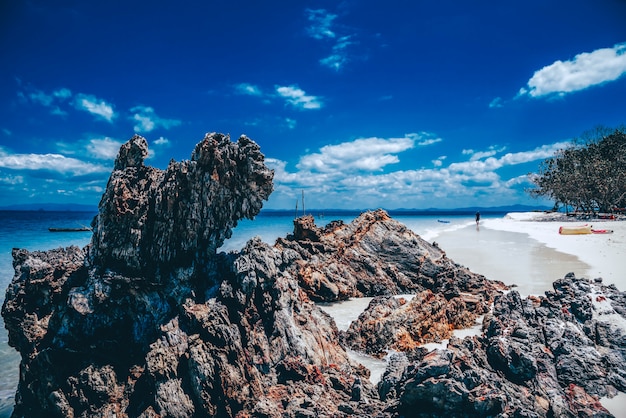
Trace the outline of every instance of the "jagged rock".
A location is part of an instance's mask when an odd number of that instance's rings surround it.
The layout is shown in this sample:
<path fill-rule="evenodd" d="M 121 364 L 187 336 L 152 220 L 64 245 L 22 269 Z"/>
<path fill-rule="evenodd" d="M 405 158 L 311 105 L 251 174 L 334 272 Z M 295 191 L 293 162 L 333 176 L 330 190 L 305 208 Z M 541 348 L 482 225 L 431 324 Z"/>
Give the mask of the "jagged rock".
<path fill-rule="evenodd" d="M 190 417 L 195 416 L 253 417 L 532 416 L 607 416 L 596 398 L 626 390 L 626 335 L 610 318 L 625 320 L 626 296 L 615 288 L 567 276 L 543 297 L 522 300 L 517 292 L 502 293 L 506 286 L 475 274 L 448 259 L 441 249 L 429 244 L 381 211 L 367 212 L 351 223 L 334 222 L 318 229 L 310 216 L 295 221 L 294 233 L 271 246 L 253 238 L 240 252 L 216 253 L 239 219 L 256 215 L 272 189 L 272 172 L 265 167 L 258 145 L 243 136 L 234 144 L 225 135 L 209 134 L 196 146 L 190 161 L 171 162 L 166 171 L 146 166 L 147 142 L 138 135 L 122 146 L 94 223 L 93 242 L 83 250 L 74 247 L 43 252 L 13 251 L 15 276 L 8 288 L 2 311 L 10 342 L 23 355 L 13 417 Z M 349 332 L 342 336 L 332 319 L 311 301 L 331 301 L 366 295 L 379 296 Z M 369 371 L 351 360 L 342 344 L 350 344 L 376 354 L 396 349 L 377 391 L 369 381 Z M 494 302 L 492 314 L 485 314 L 483 336 L 462 339 L 452 337 L 446 350 L 429 352 L 418 343 L 448 337 L 451 328 L 469 325 Z M 410 302 L 388 296 L 404 293 L 416 294 Z"/>
<path fill-rule="evenodd" d="M 448 300 L 441 295 L 434 294 L 429 290 L 423 290 L 408 301 L 402 297 L 389 297 L 383 296 L 374 298 L 358 319 L 351 324 L 345 335 L 345 343 L 351 348 L 378 357 L 385 357 L 389 350 L 402 351 L 410 351 L 423 344 L 431 342 L 439 342 L 450 338 L 454 329 L 468 328 L 474 324 L 478 316 L 488 311 L 490 304 L 484 300 L 480 303 L 466 304 L 461 296 L 452 298 Z"/>
<path fill-rule="evenodd" d="M 272 171 L 263 165 L 264 158 L 256 144 L 244 135 L 234 144 L 229 137 L 221 134 L 210 133 L 193 150 L 191 161 L 171 162 L 165 171 L 143 165 L 147 152 L 146 139 L 136 135 L 122 146 L 106 189 L 99 206 L 99 212 L 93 223 L 94 234 L 90 254 L 91 264 L 132 277 L 144 277 L 155 283 L 168 283 L 173 275 L 181 279 L 204 275 L 217 249 L 231 234 L 239 219 L 254 217 L 262 207 L 262 201 L 267 199 L 272 190 Z"/>
<path fill-rule="evenodd" d="M 459 416 L 531 416 L 544 417 L 611 416 L 598 401 L 598 397 L 610 395 L 625 390 L 626 345 L 601 344 L 588 338 L 585 334 L 599 318 L 589 318 L 584 322 L 570 310 L 574 302 L 585 305 L 581 298 L 590 299 L 590 295 L 600 295 L 616 307 L 623 305 L 623 295 L 609 288 L 571 275 L 554 283 L 554 292 L 547 292 L 545 297 L 521 299 L 516 291 L 497 297 L 493 309 L 493 314 L 485 318 L 483 336 L 463 339 L 452 338 L 446 350 L 437 350 L 408 363 L 400 379 L 397 370 L 392 376 L 385 375 L 379 386 L 387 395 L 396 394 L 398 400 L 397 413 L 420 417 Z M 612 327 L 612 333 L 622 340 L 625 334 L 623 329 Z"/>
<path fill-rule="evenodd" d="M 445 252 L 436 246 L 431 245 L 405 226 L 394 220 L 383 210 L 364 213 L 348 225 L 341 222 L 331 222 L 324 228 L 316 227 L 313 216 L 305 216 L 294 220 L 294 234 L 277 240 L 276 245 L 282 252 L 294 252 L 292 272 L 298 278 L 300 285 L 313 300 L 330 302 L 355 297 L 413 293 L 428 289 L 449 299 L 464 293 L 470 293 L 489 303 L 496 293 L 507 287 L 500 282 L 490 281 L 447 258 Z"/>
<path fill-rule="evenodd" d="M 215 254 L 239 218 L 255 216 L 272 188 L 271 177 L 256 144 L 244 137 L 234 144 L 222 135 L 210 134 L 195 148 L 191 161 L 170 164 L 165 172 L 143 165 L 147 142 L 137 135 L 122 147 L 94 222 L 94 236 L 89 247 L 30 253 L 22 249 L 14 252 L 15 275 L 2 310 L 12 345 L 23 354 L 14 416 L 155 416 L 278 416 L 334 415 L 342 404 L 345 409 L 379 411 L 383 409 L 363 367 L 353 363 L 339 343 L 339 334 L 331 319 L 310 300 L 287 270 L 291 257 L 255 239 L 238 253 Z"/>

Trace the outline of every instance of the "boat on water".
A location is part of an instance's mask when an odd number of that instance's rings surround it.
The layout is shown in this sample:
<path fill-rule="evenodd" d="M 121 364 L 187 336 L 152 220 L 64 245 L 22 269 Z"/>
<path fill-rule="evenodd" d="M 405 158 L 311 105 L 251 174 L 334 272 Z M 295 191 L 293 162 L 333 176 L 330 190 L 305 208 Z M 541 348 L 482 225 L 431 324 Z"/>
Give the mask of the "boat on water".
<path fill-rule="evenodd" d="M 87 227 L 73 228 L 57 228 L 51 227 L 47 229 L 51 232 L 81 232 L 92 231 L 92 229 Z"/>
<path fill-rule="evenodd" d="M 438 220 L 439 223 L 450 223 L 450 221 L 444 220 Z"/>
<path fill-rule="evenodd" d="M 564 235 L 578 235 L 591 234 L 592 232 L 592 226 L 590 225 L 584 225 L 580 226 L 561 226 L 559 229 L 559 234 Z"/>

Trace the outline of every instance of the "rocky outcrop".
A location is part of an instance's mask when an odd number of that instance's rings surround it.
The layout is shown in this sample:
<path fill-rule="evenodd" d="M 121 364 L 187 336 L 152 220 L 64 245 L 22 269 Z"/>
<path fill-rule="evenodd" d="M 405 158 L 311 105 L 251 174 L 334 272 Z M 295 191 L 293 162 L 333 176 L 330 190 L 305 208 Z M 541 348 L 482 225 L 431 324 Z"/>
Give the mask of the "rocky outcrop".
<path fill-rule="evenodd" d="M 263 164 L 264 158 L 257 144 L 243 136 L 234 144 L 228 136 L 213 133 L 208 135 L 195 147 L 190 160 L 181 162 L 171 161 L 166 171 L 146 166 L 143 161 L 148 154 L 146 139 L 136 135 L 121 147 L 105 192 L 99 206 L 99 212 L 93 223 L 94 234 L 90 251 L 90 259 L 93 266 L 114 271 L 132 277 L 149 277 L 153 283 L 168 283 L 173 276 L 186 277 L 205 276 L 218 247 L 230 236 L 239 219 L 255 217 L 272 191 L 272 172 Z"/>
<path fill-rule="evenodd" d="M 412 350 L 426 343 L 437 342 L 450 338 L 453 330 L 468 328 L 474 325 L 479 315 L 489 311 L 490 303 L 484 300 L 479 300 L 471 295 L 462 295 L 448 299 L 429 290 L 424 290 L 408 300 L 404 297 L 396 297 L 382 296 L 375 298 L 357 320 L 351 324 L 344 337 L 345 345 L 355 350 L 369 354 L 376 357 L 385 357 L 390 350 L 403 352 Z"/>
<path fill-rule="evenodd" d="M 626 322 L 626 296 L 616 289 L 566 276 L 545 297 L 522 300 L 516 292 L 504 293 L 505 286 L 474 273 L 448 259 L 442 249 L 428 243 L 381 211 L 367 212 L 348 225 L 337 221 L 319 229 L 308 216 L 294 222 L 294 233 L 270 246 L 254 238 L 240 252 L 216 253 L 239 219 L 256 215 L 272 189 L 272 175 L 257 145 L 245 136 L 234 143 L 226 136 L 210 133 L 196 147 L 189 161 L 172 162 L 165 171 L 146 166 L 147 143 L 137 135 L 122 146 L 96 216 L 92 243 L 83 249 L 74 247 L 43 252 L 13 251 L 15 273 L 2 309 L 11 344 L 22 356 L 14 417 L 58 416 L 63 417 L 237 417 L 546 416 L 604 416 L 596 397 L 626 390 L 624 330 L 611 324 Z M 343 333 L 313 301 L 335 301 L 357 296 L 377 296 L 348 332 Z M 369 381 L 369 371 L 349 358 L 346 345 L 378 356 L 392 351 L 387 371 L 376 389 Z M 493 305 L 493 312 L 485 315 L 483 335 L 462 340 L 452 337 L 446 350 L 429 352 L 419 344 L 448 338 L 452 329 L 465 327 Z"/>
<path fill-rule="evenodd" d="M 485 316 L 483 336 L 461 339 L 452 337 L 446 350 L 428 351 L 420 348 L 403 354 L 399 354 L 402 373 L 397 368 L 384 377 L 379 387 L 387 397 L 396 396 L 397 403 L 396 413 L 420 417 L 445 416 L 481 416 L 594 417 L 611 416 L 602 406 L 597 398 L 626 391 L 626 335 L 622 327 L 626 322 L 619 312 L 624 309 L 624 294 L 611 287 L 606 287 L 570 275 L 554 284 L 554 292 L 547 292 L 546 296 L 523 299 L 514 291 L 496 298 L 492 314 Z"/>
<path fill-rule="evenodd" d="M 483 276 L 474 273 L 448 259 L 442 249 L 425 241 L 405 226 L 394 220 L 383 210 L 364 213 L 348 225 L 338 221 L 332 222 L 323 228 L 316 227 L 313 216 L 305 216 L 294 220 L 294 234 L 277 240 L 276 247 L 285 252 L 294 252 L 299 255 L 293 264 L 292 272 L 298 279 L 302 288 L 313 300 L 329 302 L 355 297 L 402 294 L 419 292 L 427 289 L 448 299 L 459 296 L 464 293 L 474 294 L 479 300 L 490 302 L 495 294 L 507 287 L 502 283 L 488 280 Z"/>

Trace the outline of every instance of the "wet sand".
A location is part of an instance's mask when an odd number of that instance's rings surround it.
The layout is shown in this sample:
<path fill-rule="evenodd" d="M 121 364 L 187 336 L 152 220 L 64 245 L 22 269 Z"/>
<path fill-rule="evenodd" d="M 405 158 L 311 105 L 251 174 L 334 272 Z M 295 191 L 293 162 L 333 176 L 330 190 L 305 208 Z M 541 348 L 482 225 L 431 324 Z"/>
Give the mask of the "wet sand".
<path fill-rule="evenodd" d="M 532 295 L 542 295 L 547 290 L 551 290 L 554 281 L 565 276 L 568 272 L 574 272 L 577 277 L 585 277 L 589 275 L 591 266 L 572 255 L 557 251 L 534 239 L 530 238 L 528 234 L 491 229 L 485 226 L 472 226 L 452 232 L 440 234 L 435 240 L 451 259 L 458 263 L 467 267 L 473 272 L 481 274 L 489 279 L 501 281 L 508 285 L 516 285 L 516 289 L 523 296 Z"/>

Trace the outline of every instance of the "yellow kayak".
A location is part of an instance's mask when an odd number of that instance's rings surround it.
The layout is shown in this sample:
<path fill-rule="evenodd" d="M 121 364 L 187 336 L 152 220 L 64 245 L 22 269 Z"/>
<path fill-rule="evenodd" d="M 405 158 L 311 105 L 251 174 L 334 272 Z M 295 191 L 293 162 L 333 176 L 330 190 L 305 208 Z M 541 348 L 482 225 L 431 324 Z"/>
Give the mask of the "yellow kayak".
<path fill-rule="evenodd" d="M 591 234 L 592 232 L 592 226 L 590 225 L 585 225 L 581 226 L 561 226 L 559 229 L 559 234 L 564 235 L 574 235 Z"/>

